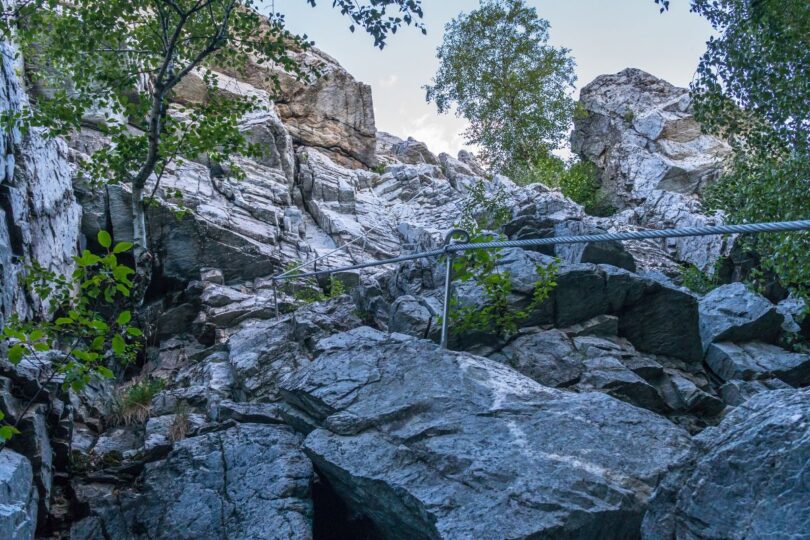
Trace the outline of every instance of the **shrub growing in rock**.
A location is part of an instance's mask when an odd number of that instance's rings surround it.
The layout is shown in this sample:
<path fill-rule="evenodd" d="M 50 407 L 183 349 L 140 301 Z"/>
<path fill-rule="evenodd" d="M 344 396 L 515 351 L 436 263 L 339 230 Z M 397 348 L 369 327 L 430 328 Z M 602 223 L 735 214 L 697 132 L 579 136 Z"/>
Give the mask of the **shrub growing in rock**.
<path fill-rule="evenodd" d="M 115 369 L 128 364 L 135 359 L 142 344 L 143 332 L 133 323 L 132 310 L 128 309 L 134 269 L 120 262 L 119 257 L 130 251 L 133 244 L 126 242 L 112 244 L 112 239 L 107 231 L 100 231 L 96 239 L 105 252 L 99 255 L 86 250 L 74 258 L 76 269 L 71 276 L 60 275 L 35 263 L 27 269 L 26 284 L 32 294 L 46 303 L 51 318 L 46 320 L 26 321 L 15 315 L 1 332 L 6 345 L 8 361 L 17 365 L 25 358 L 50 374 L 43 386 L 60 376 L 65 389 L 82 390 L 93 377 L 113 378 Z M 58 352 L 46 355 L 48 351 Z"/>
<path fill-rule="evenodd" d="M 134 423 L 144 423 L 149 416 L 151 411 L 151 400 L 165 387 L 165 382 L 161 379 L 148 378 L 141 381 L 137 382 L 126 388 L 118 395 L 114 404 L 114 411 L 110 418 L 111 423 L 115 425 L 130 425 Z"/>

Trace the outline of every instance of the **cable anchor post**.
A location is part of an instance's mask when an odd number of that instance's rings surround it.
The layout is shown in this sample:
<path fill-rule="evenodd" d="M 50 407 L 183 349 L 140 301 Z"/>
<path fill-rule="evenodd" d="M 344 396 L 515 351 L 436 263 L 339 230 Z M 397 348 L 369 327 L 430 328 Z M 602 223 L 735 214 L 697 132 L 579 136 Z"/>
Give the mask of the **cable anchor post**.
<path fill-rule="evenodd" d="M 273 298 L 274 304 L 275 318 L 277 321 L 280 317 L 278 300 L 277 283 L 277 277 L 273 275 L 272 282 Z"/>
<path fill-rule="evenodd" d="M 448 349 L 449 310 L 451 299 L 453 252 L 449 250 L 450 246 L 457 243 L 469 243 L 470 237 L 469 233 L 462 229 L 453 229 L 447 233 L 444 243 L 444 251 L 446 259 L 444 296 L 442 320 L 440 346 L 443 349 Z M 458 235 L 464 238 L 460 241 L 456 241 L 454 237 Z"/>

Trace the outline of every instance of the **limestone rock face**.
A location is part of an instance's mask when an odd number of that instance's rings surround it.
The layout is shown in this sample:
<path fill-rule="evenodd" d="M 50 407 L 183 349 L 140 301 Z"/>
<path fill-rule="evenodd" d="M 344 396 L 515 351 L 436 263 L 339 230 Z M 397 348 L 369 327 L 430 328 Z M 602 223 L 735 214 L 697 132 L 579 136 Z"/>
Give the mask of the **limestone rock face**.
<path fill-rule="evenodd" d="M 278 95 L 272 81 L 268 79 L 267 68 L 249 61 L 247 69 L 243 74 L 227 69 L 222 69 L 226 74 L 266 91 L 274 96 L 280 116 L 296 144 L 318 148 L 340 163 L 352 167 L 374 167 L 377 162 L 375 150 L 376 144 L 376 130 L 370 86 L 358 81 L 333 58 L 314 47 L 305 51 L 293 52 L 292 56 L 306 70 L 316 70 L 321 76 L 299 81 L 293 75 L 280 70 L 274 72 L 279 78 L 281 89 Z"/>
<path fill-rule="evenodd" d="M 600 76 L 581 90 L 580 101 L 586 113 L 577 118 L 571 141 L 573 151 L 596 165 L 599 171 L 602 193 L 613 206 L 622 212 L 616 218 L 630 225 L 658 228 L 712 225 L 722 220 L 721 216 L 705 216 L 696 197 L 721 173 L 723 161 L 730 153 L 728 145 L 720 139 L 702 133 L 692 114 L 688 89 L 679 88 L 638 69 L 626 69 L 616 74 Z M 729 251 L 731 242 L 720 237 L 697 237 L 686 239 L 672 239 L 661 243 L 676 259 L 696 265 L 703 271 L 710 271 L 715 260 Z"/>
<path fill-rule="evenodd" d="M 69 274 L 73 268 L 72 256 L 77 254 L 81 209 L 76 202 L 72 187 L 72 172 L 67 160 L 67 147 L 62 139 L 46 139 L 39 130 L 33 129 L 25 135 L 16 130 L 0 135 L 0 326 L 13 313 L 25 316 L 41 312 L 42 307 L 22 290 L 22 271 L 25 265 L 37 261 L 47 269 L 63 274 Z M 14 56 L 19 52 L 13 44 L 3 40 L 0 44 L 0 111 L 15 111 L 28 104 L 28 97 L 19 74 L 23 72 L 21 59 Z M 7 2 L 1 4 L 5 11 Z"/>
<path fill-rule="evenodd" d="M 803 538 L 807 536 L 810 519 L 810 492 L 806 484 L 807 464 L 810 459 L 810 389 L 797 391 L 783 390 L 762 392 L 728 415 L 718 427 L 707 429 L 697 437 L 695 452 L 665 477 L 656 492 L 650 510 L 645 517 L 642 532 L 645 539 L 742 538 Z"/>
<path fill-rule="evenodd" d="M 719 173 L 719 161 L 730 152 L 728 146 L 720 140 L 702 133 L 699 125 L 691 114 L 688 91 L 670 84 L 638 69 L 627 69 L 617 74 L 600 76 L 581 90 L 580 100 L 588 114 L 577 121 L 572 141 L 572 149 L 597 164 L 602 172 L 602 182 L 617 206 L 624 207 L 636 200 L 646 199 L 655 189 L 686 194 L 697 193 Z"/>
<path fill-rule="evenodd" d="M 323 354 L 311 365 L 282 383 L 286 401 L 308 416 L 311 430 L 304 443 L 306 452 L 344 500 L 370 518 L 388 539 L 587 537 L 623 538 L 635 536 L 650 492 L 658 477 L 692 446 L 685 432 L 657 416 L 599 393 L 576 394 L 545 387 L 497 363 L 471 355 L 437 350 L 432 343 L 395 334 L 389 337 L 366 327 L 322 341 Z M 613 444 L 622 446 L 622 452 L 612 451 Z"/>

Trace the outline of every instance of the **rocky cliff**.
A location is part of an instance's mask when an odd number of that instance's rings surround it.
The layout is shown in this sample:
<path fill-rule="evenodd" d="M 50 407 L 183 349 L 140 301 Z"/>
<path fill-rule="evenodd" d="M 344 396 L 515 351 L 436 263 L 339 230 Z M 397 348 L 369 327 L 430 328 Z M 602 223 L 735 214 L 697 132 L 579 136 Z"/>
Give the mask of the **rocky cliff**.
<path fill-rule="evenodd" d="M 513 335 L 453 330 L 451 352 L 436 345 L 443 295 L 442 264 L 431 258 L 336 275 L 349 293 L 304 304 L 300 292 L 319 285 L 296 283 L 279 291 L 282 315 L 276 318 L 271 276 L 290 264 L 322 256 L 349 241 L 352 246 L 317 263 L 318 270 L 435 247 L 457 221 L 474 185 L 507 201 L 511 215 L 501 231 L 511 239 L 532 238 L 714 222 L 700 210 L 699 190 L 717 174 L 726 146 L 697 132 L 685 92 L 636 69 L 600 78 L 584 90 L 573 147 L 600 168 L 602 186 L 622 210 L 612 217 L 589 217 L 579 205 L 543 185 L 517 186 L 504 176 L 489 177 L 469 154 L 435 156 L 423 143 L 375 131 L 370 91 L 319 50 L 302 54 L 326 74 L 312 85 L 282 76 L 283 97 L 271 102 L 259 66 L 250 74 L 222 72 L 221 92 L 258 96 L 265 109 L 242 120 L 242 129 L 265 150 L 263 158 L 239 160 L 246 177 L 238 182 L 207 161 L 177 160 L 161 181 L 160 203 L 149 210 L 149 231 L 157 261 L 155 284 L 140 315 L 150 341 L 134 380 L 164 380 L 142 418 L 124 422 L 110 410 L 119 388 L 97 381 L 78 394 L 47 383 L 48 362 L 0 363 L 0 407 L 11 420 L 44 383 L 13 442 L 0 452 L 0 528 L 8 538 L 372 538 L 737 538 L 806 536 L 810 492 L 799 484 L 808 455 L 810 356 L 780 347 L 801 337 L 800 302 L 790 299 L 777 306 L 736 282 L 700 296 L 677 284 L 684 262 L 708 268 L 731 247 L 728 239 L 592 244 L 535 251 L 508 248 L 496 254 L 500 271 L 508 271 L 513 306 L 530 306 L 539 263 L 561 260 L 553 294 L 530 312 Z M 4 313 L 37 314 L 36 302 L 17 281 L 24 263 L 35 260 L 66 273 L 76 246 L 104 227 L 120 242 L 130 235 L 129 193 L 120 187 L 93 190 L 71 182 L 71 162 L 107 142 L 89 125 L 67 142 L 8 134 L 3 140 L 2 220 L 0 226 Z M 25 97 L 16 67 L 5 53 L 3 107 L 16 107 Z M 179 90 L 173 112 L 207 97 L 193 76 Z M 454 286 L 460 306 L 480 307 L 485 300 L 479 286 L 458 282 Z M 179 188 L 186 194 L 182 218 L 171 195 Z"/>

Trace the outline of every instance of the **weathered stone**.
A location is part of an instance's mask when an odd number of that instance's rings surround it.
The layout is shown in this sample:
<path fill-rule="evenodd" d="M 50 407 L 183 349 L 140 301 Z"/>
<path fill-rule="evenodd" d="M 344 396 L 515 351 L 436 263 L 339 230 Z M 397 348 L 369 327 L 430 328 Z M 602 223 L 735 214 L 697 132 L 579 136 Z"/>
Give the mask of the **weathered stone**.
<path fill-rule="evenodd" d="M 620 334 L 626 337 L 641 351 L 671 356 L 690 362 L 699 362 L 702 356 L 699 333 L 698 303 L 691 295 L 678 289 L 664 286 L 652 286 L 644 297 L 620 314 Z"/>
<path fill-rule="evenodd" d="M 774 342 L 779 335 L 783 318 L 774 305 L 765 298 L 751 291 L 743 283 L 732 283 L 713 290 L 700 300 L 700 333 L 704 351 L 706 351 L 712 343 L 722 341 L 753 341 Z"/>
<path fill-rule="evenodd" d="M 42 129 L 34 128 L 25 133 L 15 128 L 7 133 L 4 127 L 0 143 L 0 327 L 13 313 L 23 317 L 34 314 L 43 314 L 46 310 L 39 299 L 21 282 L 25 275 L 24 267 L 34 261 L 48 269 L 68 276 L 75 267 L 71 257 L 77 253 L 81 210 L 73 193 L 67 147 L 63 139 L 47 137 Z M 0 110 L 14 113 L 30 106 L 25 90 L 23 59 L 17 47 L 10 40 L 3 40 L 0 46 Z M 0 7 L 4 10 L 13 9 L 13 4 L 5 0 Z"/>
<path fill-rule="evenodd" d="M 810 389 L 761 392 L 745 402 L 745 406 L 736 408 L 715 428 L 708 428 L 696 437 L 697 446 L 691 456 L 680 463 L 663 479 L 657 490 L 643 522 L 642 532 L 645 539 L 686 538 L 803 538 L 807 536 L 810 519 L 810 493 L 804 480 L 810 458 Z"/>
<path fill-rule="evenodd" d="M 749 380 L 775 377 L 793 386 L 802 386 L 810 384 L 810 355 L 806 354 L 790 352 L 773 345 L 755 342 L 743 343 L 731 343 L 725 342 L 710 344 L 705 360 L 711 370 L 724 381 L 736 379 Z"/>
<path fill-rule="evenodd" d="M 1 449 L 0 454 L 0 531 L 3 531 L 3 537 L 12 540 L 34 540 L 37 523 L 37 507 L 38 493 L 33 483 L 32 468 L 27 458 L 9 449 Z"/>
<path fill-rule="evenodd" d="M 300 437 L 284 426 L 244 424 L 225 430 L 185 439 L 176 443 L 172 452 L 163 460 L 147 464 L 139 482 L 140 489 L 130 487 L 120 490 L 115 497 L 105 498 L 94 496 L 90 498 L 90 515 L 73 526 L 71 539 L 130 538 L 190 539 L 227 537 L 238 538 L 263 538 L 269 535 L 274 538 L 294 540 L 311 538 L 312 503 L 309 499 L 309 484 L 313 474 L 312 467 L 300 448 Z"/>
<path fill-rule="evenodd" d="M 344 335 L 342 348 L 329 348 L 314 363 L 283 382 L 284 398 L 314 421 L 304 449 L 337 492 L 357 512 L 363 513 L 391 538 L 451 538 L 488 537 L 496 530 L 499 537 L 526 538 L 549 536 L 622 538 L 636 536 L 648 495 L 660 475 L 690 447 L 689 437 L 680 429 L 653 414 L 598 393 L 577 394 L 544 387 L 495 362 L 465 354 L 438 350 L 433 343 L 395 334 L 389 337 L 365 328 Z"/>
<path fill-rule="evenodd" d="M 667 405 L 656 389 L 617 359 L 609 356 L 584 359 L 582 370 L 583 374 L 577 386 L 583 390 L 598 390 L 643 408 L 660 413 L 668 412 Z"/>
<path fill-rule="evenodd" d="M 790 386 L 778 379 L 765 379 L 763 380 L 746 381 L 740 380 L 732 380 L 725 383 L 719 389 L 720 394 L 724 402 L 732 406 L 737 406 L 742 404 L 755 395 L 759 393 L 773 390 L 790 389 Z"/>
<path fill-rule="evenodd" d="M 564 333 L 558 330 L 550 330 L 545 332 L 533 333 L 521 336 L 512 341 L 497 354 L 490 357 L 505 363 L 524 375 L 546 386 L 559 387 L 566 387 L 576 383 L 583 372 L 582 357 L 578 354 L 571 341 Z"/>
<path fill-rule="evenodd" d="M 433 312 L 426 301 L 409 295 L 399 297 L 392 305 L 388 330 L 421 338 L 428 338 L 437 335 L 440 326 L 437 314 Z"/>
<path fill-rule="evenodd" d="M 592 242 L 572 244 L 556 244 L 555 253 L 561 260 L 571 263 L 583 263 L 606 264 L 625 269 L 634 272 L 636 268 L 635 260 L 632 255 L 625 250 L 621 242 L 613 241 L 609 242 Z M 554 228 L 554 237 L 594 235 L 604 234 L 608 231 L 591 226 L 586 225 L 580 221 L 571 220 L 556 224 Z"/>
<path fill-rule="evenodd" d="M 572 149 L 597 164 L 602 172 L 601 179 L 614 204 L 621 207 L 634 199 L 643 199 L 656 189 L 689 194 L 698 192 L 719 175 L 721 160 L 731 152 L 727 144 L 714 137 L 703 134 L 691 111 L 691 103 L 687 89 L 679 88 L 638 69 L 626 69 L 616 74 L 600 76 L 584 87 L 580 95 L 580 101 L 589 114 L 577 118 L 572 139 Z"/>

